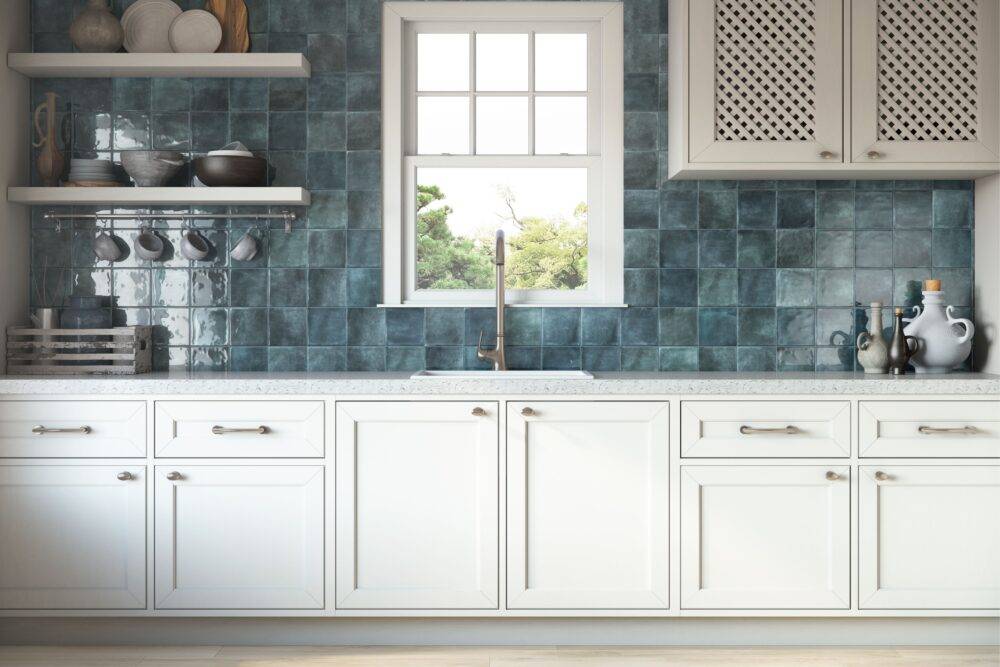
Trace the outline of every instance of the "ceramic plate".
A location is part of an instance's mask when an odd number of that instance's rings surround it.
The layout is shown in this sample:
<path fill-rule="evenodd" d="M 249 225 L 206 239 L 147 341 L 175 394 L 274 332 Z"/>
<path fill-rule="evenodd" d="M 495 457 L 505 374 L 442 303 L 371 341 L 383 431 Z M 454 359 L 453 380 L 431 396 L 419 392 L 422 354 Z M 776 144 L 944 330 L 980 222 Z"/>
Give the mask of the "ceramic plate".
<path fill-rule="evenodd" d="M 195 9 L 184 12 L 175 18 L 169 27 L 169 42 L 174 52 L 183 53 L 211 53 L 216 51 L 220 44 L 223 36 L 222 28 L 217 18 L 209 12 Z"/>
<path fill-rule="evenodd" d="M 174 19 L 182 13 L 182 9 L 171 0 L 138 0 L 126 10 L 122 18 L 122 24 L 124 31 L 124 45 L 126 50 L 130 52 L 157 53 L 168 53 L 172 51 L 169 39 L 169 30 Z"/>

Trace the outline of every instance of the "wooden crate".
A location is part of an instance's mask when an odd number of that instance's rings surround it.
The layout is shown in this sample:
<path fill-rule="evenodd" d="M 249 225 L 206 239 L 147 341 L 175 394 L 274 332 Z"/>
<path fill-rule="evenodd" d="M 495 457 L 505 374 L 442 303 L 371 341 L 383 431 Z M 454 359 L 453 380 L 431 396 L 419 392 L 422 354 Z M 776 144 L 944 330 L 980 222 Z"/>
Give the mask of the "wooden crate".
<path fill-rule="evenodd" d="M 18 326 L 7 327 L 7 375 L 81 374 L 114 375 L 129 375 L 150 372 L 152 365 L 152 326 L 139 326 L 104 329 L 41 329 Z"/>

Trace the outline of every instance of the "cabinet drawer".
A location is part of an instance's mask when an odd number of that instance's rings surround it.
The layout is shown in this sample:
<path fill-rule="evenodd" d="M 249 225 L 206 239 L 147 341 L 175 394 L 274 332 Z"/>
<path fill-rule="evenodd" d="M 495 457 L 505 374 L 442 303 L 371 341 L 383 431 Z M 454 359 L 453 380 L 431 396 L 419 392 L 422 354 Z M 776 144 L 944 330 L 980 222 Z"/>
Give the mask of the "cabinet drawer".
<path fill-rule="evenodd" d="M 84 458 L 105 457 L 109 458 L 144 457 L 146 453 L 146 403 L 142 401 L 0 401 L 0 458 Z"/>
<path fill-rule="evenodd" d="M 861 457 L 1000 457 L 1000 401 L 862 401 L 859 408 L 860 434 L 859 448 Z"/>
<path fill-rule="evenodd" d="M 821 458 L 849 457 L 850 453 L 850 402 L 843 401 L 684 401 L 681 408 L 681 445 L 682 457 L 691 458 L 751 458 L 758 457 Z"/>
<path fill-rule="evenodd" d="M 155 453 L 157 457 L 224 458 L 249 458 L 322 457 L 324 452 L 324 403 L 320 401 L 157 401 L 155 409 Z"/>

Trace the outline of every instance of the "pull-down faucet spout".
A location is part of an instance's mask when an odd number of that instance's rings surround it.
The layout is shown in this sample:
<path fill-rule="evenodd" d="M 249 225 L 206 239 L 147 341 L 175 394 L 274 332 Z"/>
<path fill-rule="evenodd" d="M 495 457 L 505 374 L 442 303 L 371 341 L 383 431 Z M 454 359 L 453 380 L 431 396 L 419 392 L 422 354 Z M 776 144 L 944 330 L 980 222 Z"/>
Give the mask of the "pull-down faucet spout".
<path fill-rule="evenodd" d="M 477 358 L 482 359 L 490 359 L 493 363 L 493 370 L 501 371 L 507 370 L 505 358 L 504 340 L 505 324 L 504 320 L 505 292 L 504 280 L 505 276 L 505 257 L 504 234 L 503 230 L 497 230 L 496 235 L 495 256 L 496 278 L 496 344 L 494 349 L 483 349 L 483 344 L 484 331 L 480 331 L 479 343 L 477 347 Z"/>

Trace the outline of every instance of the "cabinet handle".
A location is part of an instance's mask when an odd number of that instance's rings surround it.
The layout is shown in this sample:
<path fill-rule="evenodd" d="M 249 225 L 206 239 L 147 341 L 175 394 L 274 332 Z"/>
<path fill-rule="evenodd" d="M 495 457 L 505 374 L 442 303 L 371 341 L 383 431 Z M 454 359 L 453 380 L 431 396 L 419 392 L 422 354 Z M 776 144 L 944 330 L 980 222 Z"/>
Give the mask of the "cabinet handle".
<path fill-rule="evenodd" d="M 878 471 L 874 473 L 874 478 L 879 481 L 886 481 L 890 479 L 890 475 L 882 471 Z"/>
<path fill-rule="evenodd" d="M 867 158 L 871 160 L 877 160 L 882 158 L 884 156 L 879 151 L 871 150 L 866 155 Z"/>
<path fill-rule="evenodd" d="M 32 428 L 32 433 L 39 435 L 58 433 L 67 433 L 90 434 L 92 430 L 91 427 L 87 426 L 86 425 L 74 428 L 50 428 L 39 425 Z"/>
<path fill-rule="evenodd" d="M 819 153 L 819 157 L 824 160 L 830 160 L 835 158 L 836 154 L 828 150 L 824 150 Z"/>
<path fill-rule="evenodd" d="M 970 435 L 977 434 L 980 432 L 978 428 L 971 426 L 956 427 L 952 428 L 923 426 L 924 425 L 918 427 L 918 432 L 925 435 L 946 434 L 953 434 Z"/>
<path fill-rule="evenodd" d="M 761 428 L 744 425 L 740 427 L 739 432 L 744 435 L 763 434 L 793 435 L 801 433 L 797 427 L 789 425 L 789 426 L 774 428 Z"/>
<path fill-rule="evenodd" d="M 177 481 L 183 479 L 183 476 L 178 472 L 174 471 L 167 474 L 166 478 L 171 481 Z"/>
<path fill-rule="evenodd" d="M 117 474 L 117 479 L 121 481 L 129 481 L 134 479 L 133 475 L 129 472 L 125 471 Z"/>
<path fill-rule="evenodd" d="M 212 427 L 211 432 L 216 435 L 221 435 L 235 433 L 253 433 L 262 435 L 268 433 L 268 428 L 262 425 L 257 427 L 237 428 L 225 427 L 216 425 Z"/>
<path fill-rule="evenodd" d="M 830 481 L 834 481 L 839 480 L 841 476 L 837 472 L 829 471 L 825 473 L 825 478 Z"/>
<path fill-rule="evenodd" d="M 486 416 L 487 413 L 485 409 L 481 407 L 475 407 L 472 411 L 472 415 L 477 417 L 481 417 Z"/>
<path fill-rule="evenodd" d="M 536 414 L 535 410 L 530 407 L 524 407 L 521 411 L 521 415 L 525 417 L 530 417 Z"/>

